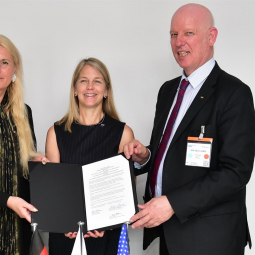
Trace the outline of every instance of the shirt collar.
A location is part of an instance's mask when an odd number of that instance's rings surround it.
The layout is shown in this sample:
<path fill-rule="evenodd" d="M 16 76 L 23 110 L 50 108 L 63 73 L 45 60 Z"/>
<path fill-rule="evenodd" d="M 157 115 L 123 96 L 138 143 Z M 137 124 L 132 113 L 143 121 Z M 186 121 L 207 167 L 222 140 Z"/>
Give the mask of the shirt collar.
<path fill-rule="evenodd" d="M 215 65 L 215 61 L 214 58 L 212 58 L 203 65 L 197 69 L 188 77 L 187 78 L 183 70 L 183 73 L 181 78 L 181 82 L 184 78 L 185 79 L 189 81 L 191 85 L 194 89 L 206 79 L 211 72 Z"/>

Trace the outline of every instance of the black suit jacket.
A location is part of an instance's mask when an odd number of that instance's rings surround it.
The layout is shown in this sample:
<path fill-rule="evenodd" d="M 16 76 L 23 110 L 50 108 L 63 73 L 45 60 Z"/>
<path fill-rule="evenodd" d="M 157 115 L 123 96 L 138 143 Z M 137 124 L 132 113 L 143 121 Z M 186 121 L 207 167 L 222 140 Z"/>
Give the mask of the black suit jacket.
<path fill-rule="evenodd" d="M 163 229 L 169 254 L 174 255 L 236 255 L 240 255 L 247 242 L 251 244 L 247 221 L 245 199 L 246 187 L 252 172 L 255 148 L 255 116 L 252 95 L 249 87 L 236 78 L 221 70 L 217 63 L 203 85 L 186 113 L 173 138 L 164 161 L 162 183 L 162 195 L 166 195 L 175 212 L 174 216 L 163 224 Z M 148 185 L 152 167 L 166 121 L 170 109 L 180 81 L 180 77 L 164 83 L 159 92 L 153 129 L 149 147 L 151 151 L 151 158 L 148 164 L 142 169 L 137 171 L 137 175 L 148 171 L 148 176 L 145 193 L 145 202 L 151 200 Z M 185 166 L 187 138 L 191 136 L 199 137 L 201 126 L 205 126 L 205 137 L 213 138 L 210 168 L 190 166 Z M 146 249 L 153 239 L 159 235 L 154 228 L 144 230 L 144 249 Z"/>

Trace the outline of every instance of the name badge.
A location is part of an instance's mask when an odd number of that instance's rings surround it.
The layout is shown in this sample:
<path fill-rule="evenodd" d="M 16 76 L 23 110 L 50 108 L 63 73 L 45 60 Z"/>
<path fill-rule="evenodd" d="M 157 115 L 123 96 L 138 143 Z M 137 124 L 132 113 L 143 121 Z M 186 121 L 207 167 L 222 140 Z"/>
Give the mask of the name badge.
<path fill-rule="evenodd" d="M 212 143 L 213 139 L 211 138 L 192 137 L 188 137 L 187 145 L 186 160 L 185 165 L 190 166 L 205 167 L 209 168 L 210 167 L 211 155 Z"/>

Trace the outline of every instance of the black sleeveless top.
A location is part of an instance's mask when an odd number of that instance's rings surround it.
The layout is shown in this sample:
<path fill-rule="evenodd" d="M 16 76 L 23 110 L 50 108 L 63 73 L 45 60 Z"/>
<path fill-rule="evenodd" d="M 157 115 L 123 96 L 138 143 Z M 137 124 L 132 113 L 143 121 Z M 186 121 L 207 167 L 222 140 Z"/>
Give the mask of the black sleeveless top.
<path fill-rule="evenodd" d="M 83 165 L 91 163 L 116 155 L 118 152 L 119 146 L 122 136 L 125 124 L 112 118 L 105 113 L 105 117 L 98 124 L 89 126 L 81 125 L 74 122 L 71 127 L 72 132 L 65 131 L 65 122 L 60 125 L 55 123 L 54 127 L 56 135 L 57 143 L 60 154 L 60 162 L 63 163 L 78 164 Z M 112 230 L 106 231 L 103 238 L 86 238 L 85 241 L 88 255 L 108 255 L 117 254 L 118 244 L 120 229 L 116 229 Z M 75 239 L 70 239 L 64 236 L 64 234 L 50 233 L 49 238 L 49 255 L 71 255 L 72 250 Z"/>
<path fill-rule="evenodd" d="M 119 147 L 125 124 L 112 118 L 105 113 L 105 116 L 98 124 L 89 126 L 73 123 L 71 126 L 72 133 L 64 130 L 65 123 L 59 125 L 54 123 L 55 134 L 56 132 L 57 144 L 59 149 L 60 155 L 60 162 L 62 163 L 79 164 L 83 165 L 91 163 L 117 154 Z"/>

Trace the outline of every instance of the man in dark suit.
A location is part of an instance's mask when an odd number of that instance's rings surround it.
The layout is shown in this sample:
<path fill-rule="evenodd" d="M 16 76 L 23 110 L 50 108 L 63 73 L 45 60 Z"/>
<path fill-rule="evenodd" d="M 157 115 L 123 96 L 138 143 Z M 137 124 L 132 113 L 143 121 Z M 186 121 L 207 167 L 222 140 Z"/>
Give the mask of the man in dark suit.
<path fill-rule="evenodd" d="M 159 90 L 153 129 L 150 144 L 147 148 L 136 140 L 125 145 L 124 151 L 127 158 L 132 157 L 137 164 L 137 174 L 148 173 L 145 195 L 145 204 L 138 207 L 142 210 L 131 218 L 132 228 L 144 228 L 144 250 L 156 237 L 160 236 L 160 255 L 239 255 L 244 254 L 244 248 L 248 242 L 251 245 L 245 205 L 246 187 L 252 172 L 255 147 L 255 118 L 253 100 L 249 87 L 235 77 L 221 70 L 213 57 L 214 50 L 213 46 L 217 37 L 217 30 L 214 26 L 211 12 L 203 6 L 195 4 L 187 4 L 178 9 L 172 18 L 170 31 L 172 51 L 177 62 L 183 69 L 182 76 L 166 82 Z"/>

